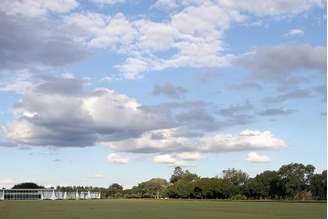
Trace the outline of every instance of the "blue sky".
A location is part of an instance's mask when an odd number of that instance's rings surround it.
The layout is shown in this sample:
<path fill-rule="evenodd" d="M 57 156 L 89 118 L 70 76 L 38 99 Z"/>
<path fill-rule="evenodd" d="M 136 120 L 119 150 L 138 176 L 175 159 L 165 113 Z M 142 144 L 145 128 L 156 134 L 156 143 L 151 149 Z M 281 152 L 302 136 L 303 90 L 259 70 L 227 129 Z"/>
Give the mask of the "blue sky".
<path fill-rule="evenodd" d="M 284 164 L 295 162 L 315 165 L 319 172 L 326 168 L 326 2 L 319 0 L 254 0 L 250 1 L 228 0 L 158 0 L 148 1 L 116 0 L 33 0 L 13 1 L 5 0 L 0 7 L 0 138 L 0 186 L 7 187 L 22 181 L 32 181 L 45 185 L 80 185 L 107 186 L 116 181 L 128 188 L 152 177 L 169 178 L 174 166 L 180 165 L 202 176 L 220 175 L 223 169 L 236 168 L 246 171 L 252 176 L 266 169 L 277 169 Z"/>

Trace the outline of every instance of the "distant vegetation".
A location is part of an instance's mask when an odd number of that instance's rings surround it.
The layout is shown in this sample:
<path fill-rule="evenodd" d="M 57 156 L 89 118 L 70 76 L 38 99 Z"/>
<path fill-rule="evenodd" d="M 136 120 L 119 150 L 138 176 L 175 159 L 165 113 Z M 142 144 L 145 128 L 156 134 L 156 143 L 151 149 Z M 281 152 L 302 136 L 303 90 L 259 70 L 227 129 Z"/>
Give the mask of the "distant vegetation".
<path fill-rule="evenodd" d="M 305 165 L 297 163 L 290 164 L 281 166 L 278 171 L 265 171 L 252 178 L 247 173 L 240 170 L 232 169 L 224 170 L 221 177 L 204 178 L 179 167 L 175 168 L 169 182 L 164 179 L 154 178 L 139 184 L 131 189 L 124 189 L 120 184 L 114 183 L 107 188 L 75 186 L 73 187 L 64 187 L 58 186 L 57 189 L 64 191 L 85 191 L 89 190 L 94 191 L 100 191 L 102 194 L 102 198 L 149 198 L 204 199 L 235 199 L 240 200 L 245 199 L 260 200 L 258 199 L 297 200 L 327 200 L 327 172 L 326 170 L 318 174 L 314 173 L 315 167 L 311 165 Z"/>
<path fill-rule="evenodd" d="M 27 182 L 19 184 L 18 184 L 13 187 L 12 189 L 41 189 L 45 187 L 41 186 L 40 186 L 35 183 L 31 182 Z"/>

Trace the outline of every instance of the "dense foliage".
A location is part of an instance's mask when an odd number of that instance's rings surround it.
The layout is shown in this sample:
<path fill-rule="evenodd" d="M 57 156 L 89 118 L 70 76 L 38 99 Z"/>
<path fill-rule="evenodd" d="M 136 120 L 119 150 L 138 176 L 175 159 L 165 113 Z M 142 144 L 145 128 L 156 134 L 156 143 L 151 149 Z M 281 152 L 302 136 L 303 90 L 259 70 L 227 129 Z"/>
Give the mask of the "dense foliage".
<path fill-rule="evenodd" d="M 158 182 L 154 179 L 140 184 L 129 190 L 123 190 L 123 196 L 127 197 L 142 198 L 177 198 L 200 199 L 291 199 L 304 200 L 309 199 L 326 200 L 327 182 L 327 174 L 326 170 L 321 173 L 314 174 L 315 167 L 311 165 L 305 165 L 297 163 L 290 164 L 281 166 L 278 171 L 265 171 L 252 178 L 246 173 L 240 170 L 232 169 L 224 170 L 221 177 L 203 178 L 180 167 L 175 168 L 168 184 L 163 179 Z"/>
<path fill-rule="evenodd" d="M 320 200 L 327 200 L 327 172 L 326 170 L 321 173 L 315 173 L 315 167 L 311 165 L 305 165 L 298 163 L 292 163 L 290 164 L 281 166 L 279 170 L 275 171 L 265 171 L 252 178 L 246 173 L 240 170 L 232 169 L 224 170 L 221 177 L 201 177 L 179 167 L 175 168 L 169 182 L 164 179 L 158 178 L 154 178 L 139 184 L 130 189 L 125 189 L 119 184 L 115 183 L 106 188 L 77 186 L 71 187 L 62 187 L 58 186 L 57 189 L 63 191 L 94 191 L 101 192 L 103 198 L 172 198 L 195 199 L 280 199 L 307 200 L 311 199 Z M 24 183 L 15 186 L 14 188 L 24 188 L 36 186 L 29 183 Z"/>
<path fill-rule="evenodd" d="M 327 182 L 327 172 L 326 170 L 319 174 L 314 174 L 315 167 L 311 165 L 305 165 L 296 163 L 292 163 L 287 165 L 283 165 L 278 171 L 265 171 L 257 175 L 253 178 L 249 177 L 248 174 L 240 170 L 233 169 L 223 170 L 223 177 L 201 178 L 194 174 L 192 174 L 188 171 L 183 171 L 178 166 L 175 170 L 171 178 L 171 184 L 163 191 L 162 195 L 172 198 L 186 198 L 209 199 L 294 199 L 303 200 L 307 199 L 326 200 Z"/>
<path fill-rule="evenodd" d="M 13 186 L 12 189 L 41 189 L 45 187 L 35 184 L 37 183 L 29 182 L 23 182 L 25 183 L 21 183 Z"/>

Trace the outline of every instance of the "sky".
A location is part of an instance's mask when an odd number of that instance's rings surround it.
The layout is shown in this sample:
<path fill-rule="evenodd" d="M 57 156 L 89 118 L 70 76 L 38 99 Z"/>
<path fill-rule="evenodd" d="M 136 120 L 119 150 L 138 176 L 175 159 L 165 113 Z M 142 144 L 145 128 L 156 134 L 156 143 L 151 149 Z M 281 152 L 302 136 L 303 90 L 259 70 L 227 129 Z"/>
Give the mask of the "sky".
<path fill-rule="evenodd" d="M 113 183 L 119 183 L 127 188 L 154 177 L 169 178 L 175 166 L 181 166 L 202 176 L 220 176 L 223 170 L 230 168 L 241 169 L 253 176 L 265 170 L 277 170 L 282 165 L 294 162 L 314 165 L 318 173 L 326 168 L 326 113 L 327 32 L 326 2 L 321 0 L 103 0 L 2 0 L 0 8 L 0 187 L 8 188 L 17 183 L 31 181 L 47 186 L 66 185 L 77 185 L 108 186 Z"/>

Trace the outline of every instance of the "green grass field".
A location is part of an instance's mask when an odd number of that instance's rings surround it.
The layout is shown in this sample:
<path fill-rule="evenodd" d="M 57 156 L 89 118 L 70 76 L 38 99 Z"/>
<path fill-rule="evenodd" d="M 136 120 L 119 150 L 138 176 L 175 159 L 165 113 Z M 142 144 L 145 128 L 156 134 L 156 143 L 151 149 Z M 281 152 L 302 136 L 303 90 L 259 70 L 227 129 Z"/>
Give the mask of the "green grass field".
<path fill-rule="evenodd" d="M 284 219 L 322 219 L 326 218 L 326 203 L 299 203 L 277 202 L 254 202 L 222 201 L 164 200 L 101 200 L 83 201 L 6 201 L 0 202 L 0 219 L 50 219 L 54 218 L 59 219 L 69 218 L 84 219 L 211 219 Z"/>

